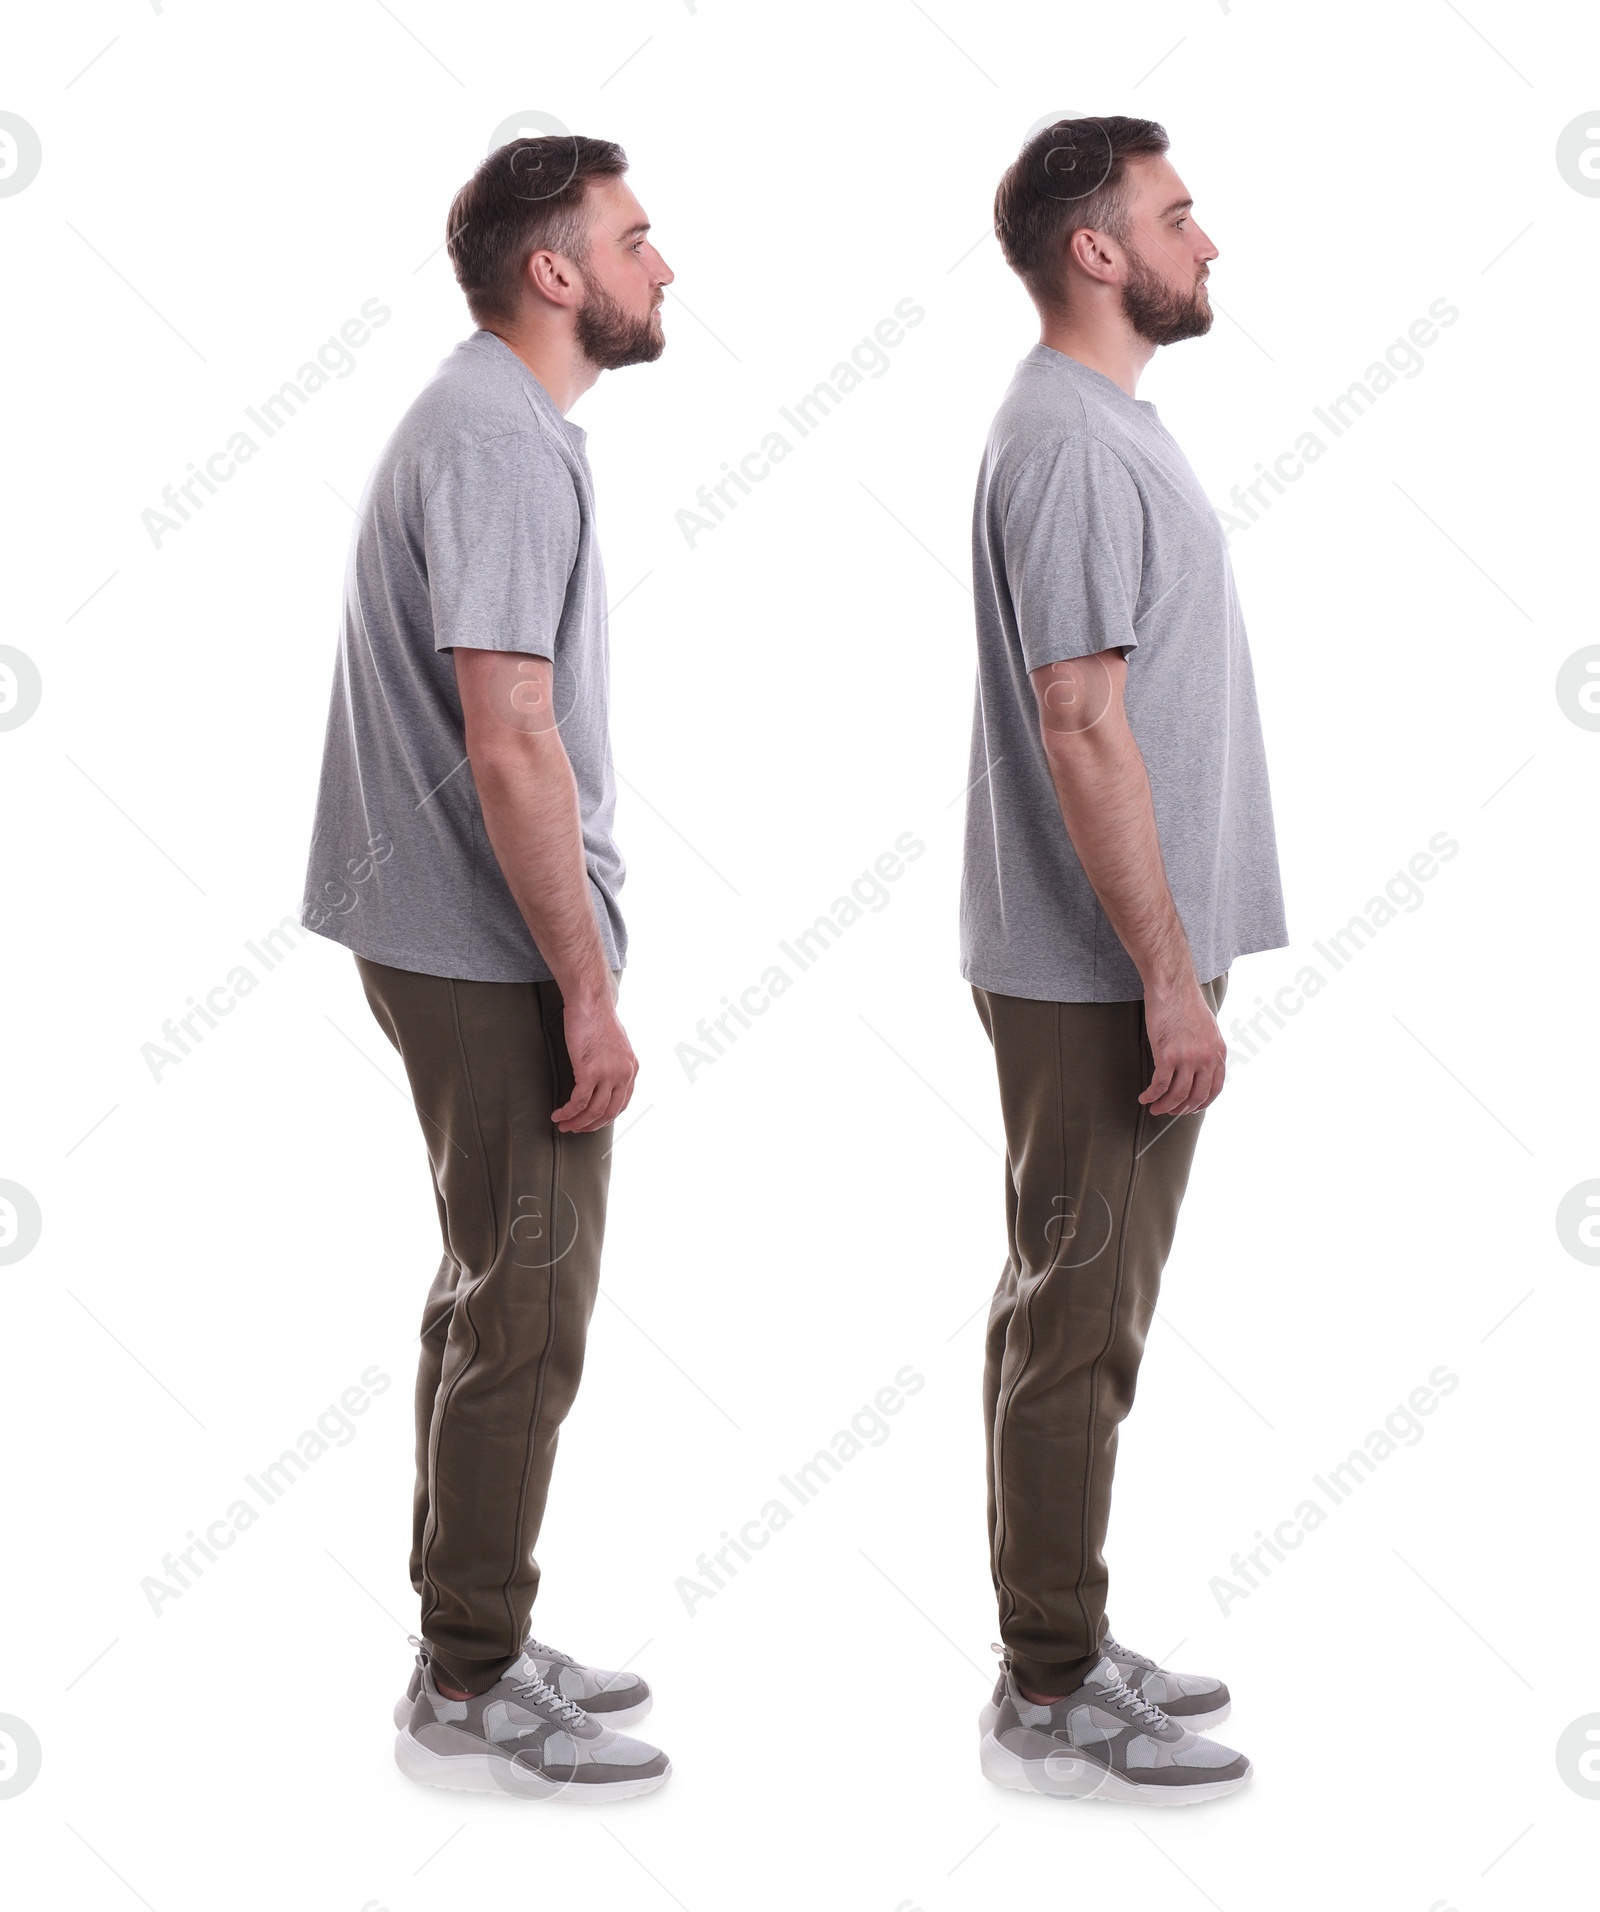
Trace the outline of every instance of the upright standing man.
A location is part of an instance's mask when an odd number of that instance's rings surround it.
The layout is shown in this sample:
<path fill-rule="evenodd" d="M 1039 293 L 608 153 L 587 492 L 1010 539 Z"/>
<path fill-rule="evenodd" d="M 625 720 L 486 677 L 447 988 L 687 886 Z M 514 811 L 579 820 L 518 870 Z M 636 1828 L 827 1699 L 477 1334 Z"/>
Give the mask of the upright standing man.
<path fill-rule="evenodd" d="M 608 721 L 607 609 L 585 435 L 565 415 L 603 371 L 655 360 L 664 347 L 659 308 L 671 279 L 613 142 L 558 135 L 515 140 L 491 153 L 449 208 L 448 253 L 477 329 L 453 349 L 401 420 L 366 485 L 353 538 L 302 922 L 352 950 L 371 1011 L 402 1058 L 430 1157 L 445 1252 L 424 1309 L 416 1400 L 416 1481 L 410 1574 L 422 1607 L 416 1671 L 397 1712 L 396 1760 L 412 1778 L 452 1788 L 619 1798 L 659 1788 L 671 1770 L 664 1753 L 614 1730 L 649 1710 L 644 1681 L 587 1667 L 526 1636 L 540 1572 L 533 1558 L 561 1424 L 576 1394 L 599 1271 L 614 1120 L 629 1103 L 638 1064 L 613 1004 L 625 956 Z"/>
<path fill-rule="evenodd" d="M 991 1563 L 1003 1640 L 1001 1677 L 982 1721 L 982 1769 L 998 1784 L 1050 1793 L 1186 1804 L 1234 1790 L 1249 1778 L 1249 1760 L 1197 1731 L 1226 1717 L 1230 1697 L 1220 1681 L 1169 1672 L 1108 1636 L 1104 1547 L 1118 1428 L 1127 1413 L 1204 1110 L 1223 1089 L 1225 1046 L 1215 1018 L 1234 957 L 1286 944 L 1267 774 L 1246 637 L 1222 532 L 1198 479 L 1136 382 L 1157 347 L 1204 335 L 1213 321 L 1205 280 L 1217 250 L 1198 225 L 1158 124 L 1114 116 L 1058 122 L 1030 139 L 999 185 L 994 222 L 1005 257 L 1038 307 L 1041 341 L 1023 358 L 991 429 L 977 487 L 973 535 L 978 675 L 962 897 L 963 970 L 995 1054 L 1006 1135 L 1009 1256 L 989 1316 L 985 1376 Z"/>

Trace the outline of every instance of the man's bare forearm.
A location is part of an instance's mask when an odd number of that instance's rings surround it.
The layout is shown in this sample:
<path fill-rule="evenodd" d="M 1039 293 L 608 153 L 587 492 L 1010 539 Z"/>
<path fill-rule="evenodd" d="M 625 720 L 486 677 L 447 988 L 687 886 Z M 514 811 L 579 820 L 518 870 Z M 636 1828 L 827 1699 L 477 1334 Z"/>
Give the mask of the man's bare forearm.
<path fill-rule="evenodd" d="M 516 735 L 471 762 L 490 843 L 513 896 L 567 1003 L 612 1002 L 610 973 L 593 911 L 573 774 L 557 729 Z"/>
<path fill-rule="evenodd" d="M 1040 734 L 1064 825 L 1089 882 L 1143 982 L 1145 1028 L 1152 1053 L 1152 1079 L 1138 1099 L 1154 1115 L 1194 1114 L 1214 1100 L 1225 1081 L 1226 1046 L 1196 976 L 1191 951 L 1167 881 L 1146 767 L 1127 718 L 1124 700 L 1128 666 L 1120 648 L 1039 666 L 1030 673 L 1040 719 Z"/>
<path fill-rule="evenodd" d="M 1080 862 L 1112 926 L 1137 967 L 1148 994 L 1171 994 L 1196 982 L 1187 936 L 1171 896 L 1163 863 L 1147 772 L 1131 732 L 1118 711 L 1089 730 L 1063 736 L 1046 735 L 1046 752 L 1065 827 Z"/>

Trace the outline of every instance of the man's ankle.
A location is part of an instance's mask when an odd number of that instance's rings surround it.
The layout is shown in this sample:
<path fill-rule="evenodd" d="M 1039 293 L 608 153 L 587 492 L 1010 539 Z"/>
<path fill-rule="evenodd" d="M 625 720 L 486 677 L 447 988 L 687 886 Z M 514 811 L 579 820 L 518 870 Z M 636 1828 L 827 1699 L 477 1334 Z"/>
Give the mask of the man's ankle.
<path fill-rule="evenodd" d="M 458 1688 L 435 1675 L 435 1685 L 442 1696 L 448 1699 L 459 1702 L 468 1700 L 475 1696 L 469 1692 Z"/>

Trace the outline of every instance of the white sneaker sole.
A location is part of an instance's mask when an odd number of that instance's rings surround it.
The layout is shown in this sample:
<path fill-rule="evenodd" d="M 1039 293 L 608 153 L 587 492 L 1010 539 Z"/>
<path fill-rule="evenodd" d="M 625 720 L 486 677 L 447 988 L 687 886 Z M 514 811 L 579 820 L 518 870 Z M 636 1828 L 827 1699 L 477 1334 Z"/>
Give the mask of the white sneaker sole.
<path fill-rule="evenodd" d="M 1249 1782 L 1253 1768 L 1233 1779 L 1172 1785 L 1141 1784 L 1095 1762 L 1064 1751 L 1042 1760 L 1024 1760 L 987 1733 L 980 1743 L 980 1762 L 985 1776 L 992 1782 L 1008 1789 L 1067 1799 L 1113 1801 L 1173 1807 L 1197 1804 L 1233 1793 Z"/>
<path fill-rule="evenodd" d="M 614 1730 L 622 1730 L 643 1720 L 651 1711 L 653 1696 L 648 1694 L 643 1700 L 630 1707 L 610 1712 L 593 1712 L 590 1716 L 603 1725 Z M 409 1728 L 414 1704 L 408 1694 L 403 1693 L 393 1708 L 393 1723 L 398 1730 L 405 1731 Z"/>
<path fill-rule="evenodd" d="M 506 1759 L 486 1754 L 441 1755 L 424 1746 L 405 1730 L 396 1735 L 395 1764 L 412 1780 L 444 1789 L 501 1794 L 511 1797 L 579 1803 L 608 1803 L 653 1792 L 663 1786 L 671 1775 L 670 1761 L 662 1773 L 638 1778 L 604 1782 L 561 1782 L 548 1780 L 514 1767 Z"/>
<path fill-rule="evenodd" d="M 1188 1730 L 1200 1734 L 1205 1734 L 1231 1716 L 1231 1700 L 1213 1711 L 1191 1716 L 1168 1715 Z M 992 1699 L 981 1708 L 979 1720 L 980 1737 L 991 1734 L 998 1718 L 999 1709 Z M 397 1708 L 397 1724 L 405 1724 Z"/>

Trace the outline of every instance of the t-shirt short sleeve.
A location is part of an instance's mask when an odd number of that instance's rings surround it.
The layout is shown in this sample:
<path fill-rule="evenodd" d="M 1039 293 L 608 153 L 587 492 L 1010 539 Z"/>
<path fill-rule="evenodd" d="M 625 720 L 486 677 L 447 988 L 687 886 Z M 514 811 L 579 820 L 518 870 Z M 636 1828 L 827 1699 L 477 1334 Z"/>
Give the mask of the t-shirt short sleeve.
<path fill-rule="evenodd" d="M 580 517 L 573 473 L 539 432 L 512 432 L 460 450 L 431 487 L 424 504 L 424 549 L 436 651 L 464 648 L 512 651 L 553 658 L 569 581 L 579 550 Z"/>
<path fill-rule="evenodd" d="M 1133 622 L 1142 572 L 1143 510 L 1133 478 L 1117 455 L 1089 433 L 1076 433 L 1032 453 L 1018 471 L 1006 499 L 1003 523 L 1004 564 L 1027 670 L 1113 648 L 1130 649 L 1137 643 Z"/>

